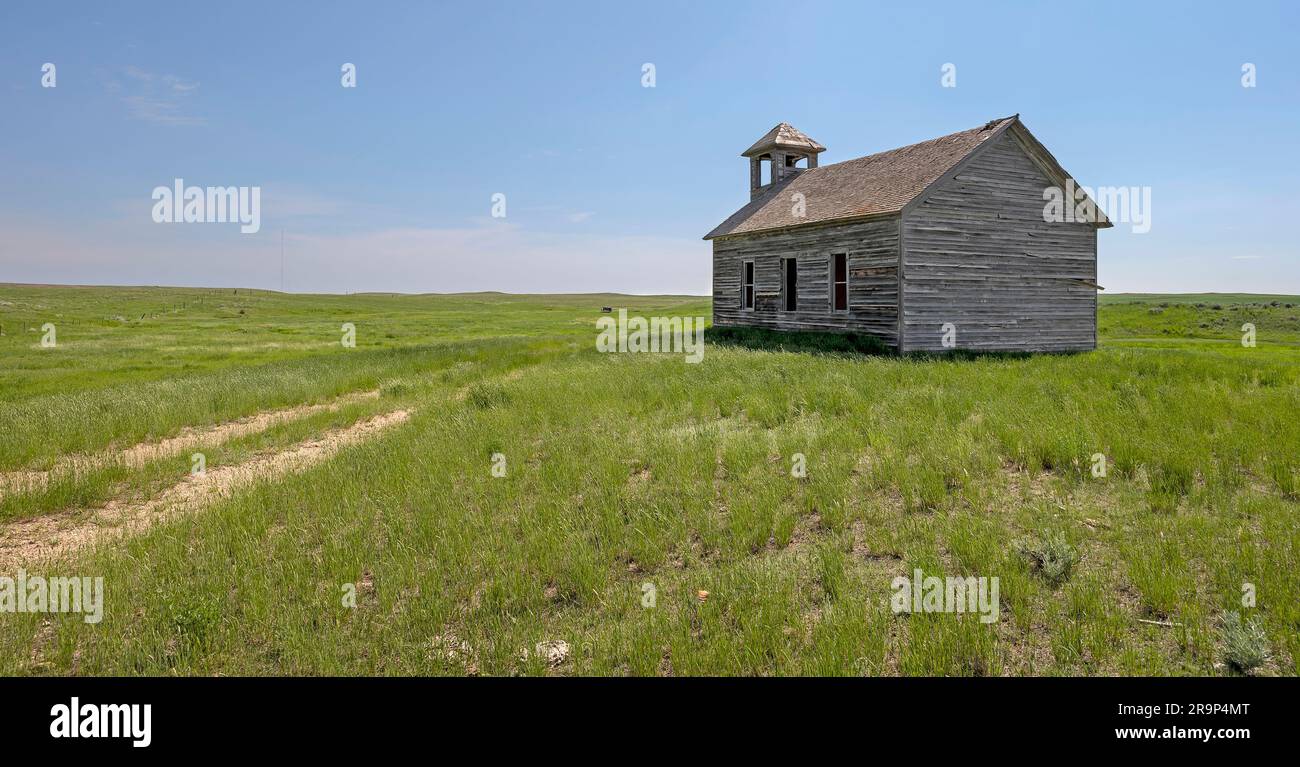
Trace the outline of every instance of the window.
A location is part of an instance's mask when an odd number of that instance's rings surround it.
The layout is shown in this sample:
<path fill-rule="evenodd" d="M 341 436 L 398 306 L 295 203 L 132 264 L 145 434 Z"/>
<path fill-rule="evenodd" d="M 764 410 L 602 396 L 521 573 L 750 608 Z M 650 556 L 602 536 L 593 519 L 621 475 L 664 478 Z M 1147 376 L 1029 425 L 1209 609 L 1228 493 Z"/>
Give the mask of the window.
<path fill-rule="evenodd" d="M 796 258 L 783 258 L 782 262 L 783 276 L 783 302 L 784 310 L 792 312 L 797 310 L 797 280 L 798 272 Z"/>
<path fill-rule="evenodd" d="M 848 311 L 848 287 L 847 254 L 841 253 L 831 255 L 832 265 L 832 311 Z"/>
<path fill-rule="evenodd" d="M 771 155 L 764 155 L 759 157 L 760 175 L 759 180 L 760 186 L 765 186 L 771 183 L 773 179 L 773 161 Z"/>
<path fill-rule="evenodd" d="M 787 168 L 807 169 L 807 157 L 794 155 L 787 155 L 785 159 L 785 164 Z"/>
<path fill-rule="evenodd" d="M 753 310 L 754 306 L 754 261 L 744 261 L 742 267 L 741 306 L 742 310 Z"/>

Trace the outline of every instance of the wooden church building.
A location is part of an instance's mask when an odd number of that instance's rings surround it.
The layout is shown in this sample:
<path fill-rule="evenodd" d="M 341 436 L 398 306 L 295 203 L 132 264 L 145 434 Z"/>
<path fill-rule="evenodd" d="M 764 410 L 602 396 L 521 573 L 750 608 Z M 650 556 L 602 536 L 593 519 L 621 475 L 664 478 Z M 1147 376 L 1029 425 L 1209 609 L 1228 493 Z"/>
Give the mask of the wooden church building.
<path fill-rule="evenodd" d="M 818 156 L 826 148 L 786 123 L 779 124 L 743 153 L 750 163 L 750 202 L 704 237 L 713 243 L 713 321 L 715 326 L 755 326 L 779 330 L 860 332 L 874 335 L 901 352 L 960 350 L 1085 351 L 1096 347 L 1097 275 L 1097 229 L 1112 225 L 1099 211 L 1084 222 L 1047 214 L 1049 187 L 1067 188 L 1068 175 L 1016 115 L 936 139 L 835 164 L 818 166 Z"/>

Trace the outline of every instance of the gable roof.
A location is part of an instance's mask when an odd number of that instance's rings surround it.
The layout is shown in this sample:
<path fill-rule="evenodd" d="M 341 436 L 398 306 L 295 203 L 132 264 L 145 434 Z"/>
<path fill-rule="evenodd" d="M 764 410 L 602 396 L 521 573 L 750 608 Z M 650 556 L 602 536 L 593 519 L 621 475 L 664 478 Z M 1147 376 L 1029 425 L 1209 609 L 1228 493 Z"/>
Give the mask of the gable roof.
<path fill-rule="evenodd" d="M 782 181 L 740 209 L 703 238 L 708 239 L 833 221 L 899 213 L 980 146 L 1013 126 L 1017 126 L 1016 136 L 1024 142 L 1032 157 L 1049 178 L 1063 186 L 1068 176 L 1041 144 L 1020 124 L 1018 115 L 989 121 L 983 126 L 852 160 L 805 170 Z M 805 216 L 795 217 L 792 200 L 793 194 L 803 194 Z M 1096 225 L 1110 226 L 1104 218 Z"/>
<path fill-rule="evenodd" d="M 803 150 L 817 153 L 825 150 L 825 147 L 792 126 L 788 123 L 782 122 L 777 125 L 745 151 L 741 156 L 746 157 L 762 153 L 774 148 L 786 148 Z"/>

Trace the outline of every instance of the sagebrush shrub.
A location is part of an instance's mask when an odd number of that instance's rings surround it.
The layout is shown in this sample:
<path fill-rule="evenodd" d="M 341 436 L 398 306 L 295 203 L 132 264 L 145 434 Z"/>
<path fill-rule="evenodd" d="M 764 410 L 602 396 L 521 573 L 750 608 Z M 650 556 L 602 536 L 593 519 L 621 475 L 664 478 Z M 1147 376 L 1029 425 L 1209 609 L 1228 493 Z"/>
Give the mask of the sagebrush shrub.
<path fill-rule="evenodd" d="M 1247 673 L 1267 662 L 1269 655 L 1269 642 L 1261 624 L 1256 619 L 1244 620 L 1237 611 L 1229 611 L 1220 618 L 1220 634 L 1224 645 L 1223 656 L 1226 663 L 1235 670 L 1242 673 Z"/>
<path fill-rule="evenodd" d="M 1061 533 L 1049 533 L 1038 543 L 1020 543 L 1019 548 L 1020 553 L 1030 560 L 1031 567 L 1037 572 L 1054 588 L 1069 578 L 1078 559 L 1078 552 Z"/>

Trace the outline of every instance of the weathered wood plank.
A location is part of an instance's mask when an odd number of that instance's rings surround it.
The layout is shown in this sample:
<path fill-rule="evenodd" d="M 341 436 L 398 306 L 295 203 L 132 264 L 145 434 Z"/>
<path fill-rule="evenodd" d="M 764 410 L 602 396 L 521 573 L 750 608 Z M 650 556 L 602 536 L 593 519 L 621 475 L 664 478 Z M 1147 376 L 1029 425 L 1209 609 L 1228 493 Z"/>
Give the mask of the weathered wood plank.
<path fill-rule="evenodd" d="M 986 147 L 950 180 L 937 186 L 919 205 L 903 214 L 901 345 L 904 351 L 941 351 L 945 322 L 956 327 L 956 348 L 995 350 L 1056 351 L 1093 349 L 1096 342 L 1096 291 L 1080 282 L 1096 282 L 1096 229 L 1086 224 L 1044 222 L 1042 190 L 1052 184 L 1015 139 L 1005 134 Z"/>
<path fill-rule="evenodd" d="M 888 344 L 896 344 L 898 323 L 898 217 L 886 217 L 880 219 L 743 236 L 714 239 L 714 272 L 713 276 L 714 324 L 720 326 L 752 326 L 791 330 L 866 332 L 880 337 Z M 831 311 L 831 254 L 847 253 L 849 311 Z M 798 273 L 797 311 L 785 312 L 782 305 L 781 258 L 796 258 Z M 755 265 L 755 291 L 772 297 L 761 302 L 756 298 L 754 311 L 740 309 L 743 262 L 752 260 Z"/>

